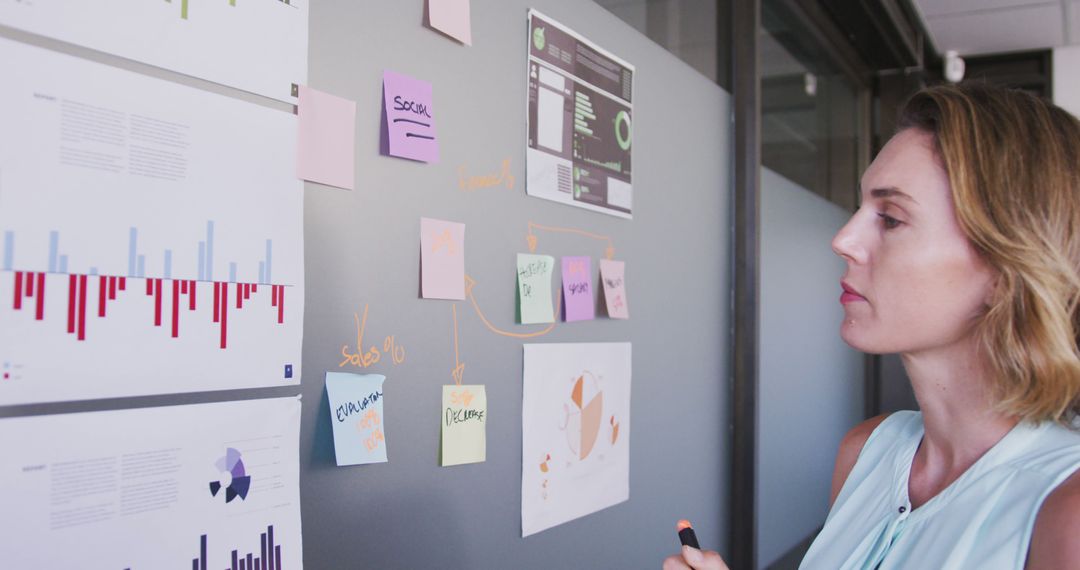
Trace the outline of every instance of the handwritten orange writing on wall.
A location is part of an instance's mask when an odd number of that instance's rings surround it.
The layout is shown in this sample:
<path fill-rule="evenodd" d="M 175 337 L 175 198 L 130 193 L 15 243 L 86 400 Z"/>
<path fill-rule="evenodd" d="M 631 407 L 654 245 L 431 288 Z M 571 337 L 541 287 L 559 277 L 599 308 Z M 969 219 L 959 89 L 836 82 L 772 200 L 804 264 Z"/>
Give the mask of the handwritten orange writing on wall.
<path fill-rule="evenodd" d="M 464 192 L 473 192 L 479 189 L 499 187 L 503 186 L 507 189 L 513 189 L 515 180 L 510 168 L 511 162 L 509 158 L 502 160 L 500 172 L 496 173 L 484 175 L 469 175 L 467 165 L 461 165 L 458 169 L 458 185 L 460 190 Z"/>
<path fill-rule="evenodd" d="M 356 344 L 355 348 L 351 348 L 348 344 L 342 345 L 341 352 L 343 359 L 339 364 L 339 368 L 349 365 L 359 368 L 367 368 L 379 362 L 384 354 L 388 355 L 394 365 L 405 363 L 405 348 L 398 343 L 395 335 L 389 335 L 385 337 L 381 351 L 377 345 L 372 345 L 364 349 L 364 337 L 369 308 L 366 303 L 362 318 L 354 313 L 354 319 L 357 331 Z"/>

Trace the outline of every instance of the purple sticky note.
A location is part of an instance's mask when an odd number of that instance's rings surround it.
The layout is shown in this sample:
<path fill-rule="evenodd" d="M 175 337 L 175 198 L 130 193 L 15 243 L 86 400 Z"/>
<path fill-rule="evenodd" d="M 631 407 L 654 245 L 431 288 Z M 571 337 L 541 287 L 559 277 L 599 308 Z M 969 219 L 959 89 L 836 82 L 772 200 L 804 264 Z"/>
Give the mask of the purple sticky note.
<path fill-rule="evenodd" d="M 421 292 L 423 298 L 448 299 L 465 300 L 464 272 L 465 224 L 426 218 L 421 218 L 420 234 L 421 252 Z"/>
<path fill-rule="evenodd" d="M 594 296 L 592 285 L 591 264 L 590 258 L 586 256 L 571 256 L 562 258 L 562 274 L 565 315 L 565 321 L 569 322 L 594 319 L 595 315 Z"/>
<path fill-rule="evenodd" d="M 625 287 L 625 265 L 623 261 L 618 261 L 603 259 L 600 262 L 600 273 L 608 315 L 610 318 L 621 319 L 628 319 L 629 315 Z"/>
<path fill-rule="evenodd" d="M 432 87 L 430 83 L 390 71 L 384 71 L 383 82 L 383 100 L 384 130 L 387 139 L 383 149 L 389 155 L 432 163 L 438 163 L 439 154 L 433 106 Z"/>

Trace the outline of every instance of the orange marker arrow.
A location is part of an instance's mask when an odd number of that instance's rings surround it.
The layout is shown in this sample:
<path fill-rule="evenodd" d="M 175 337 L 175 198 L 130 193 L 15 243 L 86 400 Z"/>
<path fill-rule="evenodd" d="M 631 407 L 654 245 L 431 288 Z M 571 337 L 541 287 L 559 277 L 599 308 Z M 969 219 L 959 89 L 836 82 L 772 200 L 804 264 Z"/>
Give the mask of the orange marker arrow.
<path fill-rule="evenodd" d="M 452 306 L 453 311 L 454 333 L 454 339 L 455 367 L 452 371 L 452 376 L 457 386 L 461 386 L 462 382 L 464 369 L 465 365 L 459 361 L 458 342 L 458 330 L 457 319 L 456 302 Z M 471 291 L 471 287 L 467 287 L 467 291 Z"/>
<path fill-rule="evenodd" d="M 613 259 L 615 251 L 612 239 L 608 236 L 596 234 L 573 228 L 556 227 L 540 225 L 530 221 L 528 224 L 528 232 L 526 238 L 530 253 L 535 252 L 537 244 L 537 238 L 533 233 L 533 229 L 557 233 L 566 233 L 580 235 L 588 238 L 607 242 L 607 246 L 605 250 L 605 255 L 606 259 Z"/>
<path fill-rule="evenodd" d="M 545 335 L 553 330 L 556 323 L 552 322 L 548 326 L 541 330 L 530 333 L 518 333 L 502 330 L 492 324 L 485 316 L 480 308 L 473 292 L 476 283 L 477 282 L 467 275 L 465 277 L 465 292 L 478 316 L 486 327 L 492 332 L 500 335 L 515 338 L 533 338 Z M 561 303 L 561 298 L 562 292 L 560 286 L 557 298 L 555 302 L 555 309 L 557 310 Z"/>

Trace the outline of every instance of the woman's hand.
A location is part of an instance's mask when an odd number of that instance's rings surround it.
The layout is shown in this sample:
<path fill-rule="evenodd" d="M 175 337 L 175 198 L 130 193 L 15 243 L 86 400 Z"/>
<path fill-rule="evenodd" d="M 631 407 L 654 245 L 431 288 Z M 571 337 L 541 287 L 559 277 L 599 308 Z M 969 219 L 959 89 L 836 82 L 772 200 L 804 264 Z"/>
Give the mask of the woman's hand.
<path fill-rule="evenodd" d="M 683 546 L 682 551 L 680 555 L 671 556 L 665 559 L 662 566 L 662 570 L 729 570 L 726 564 L 718 553 L 714 551 L 703 551 L 687 546 Z"/>

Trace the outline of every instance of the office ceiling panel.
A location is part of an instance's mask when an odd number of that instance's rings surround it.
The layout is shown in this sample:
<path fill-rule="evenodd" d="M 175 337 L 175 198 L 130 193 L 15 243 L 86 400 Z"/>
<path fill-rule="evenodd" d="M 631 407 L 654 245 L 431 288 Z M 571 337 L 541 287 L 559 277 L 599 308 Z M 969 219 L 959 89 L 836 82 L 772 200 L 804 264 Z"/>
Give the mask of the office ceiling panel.
<path fill-rule="evenodd" d="M 923 20 L 937 50 L 942 53 L 948 50 L 956 50 L 962 55 L 976 55 L 1051 48 L 1080 43 L 1080 1 L 1074 0 L 914 0 L 913 3 Z"/>
<path fill-rule="evenodd" d="M 915 0 L 920 10 L 925 17 L 931 17 L 993 10 L 1008 9 L 1032 5 L 1041 5 L 1057 3 L 1061 0 Z"/>

